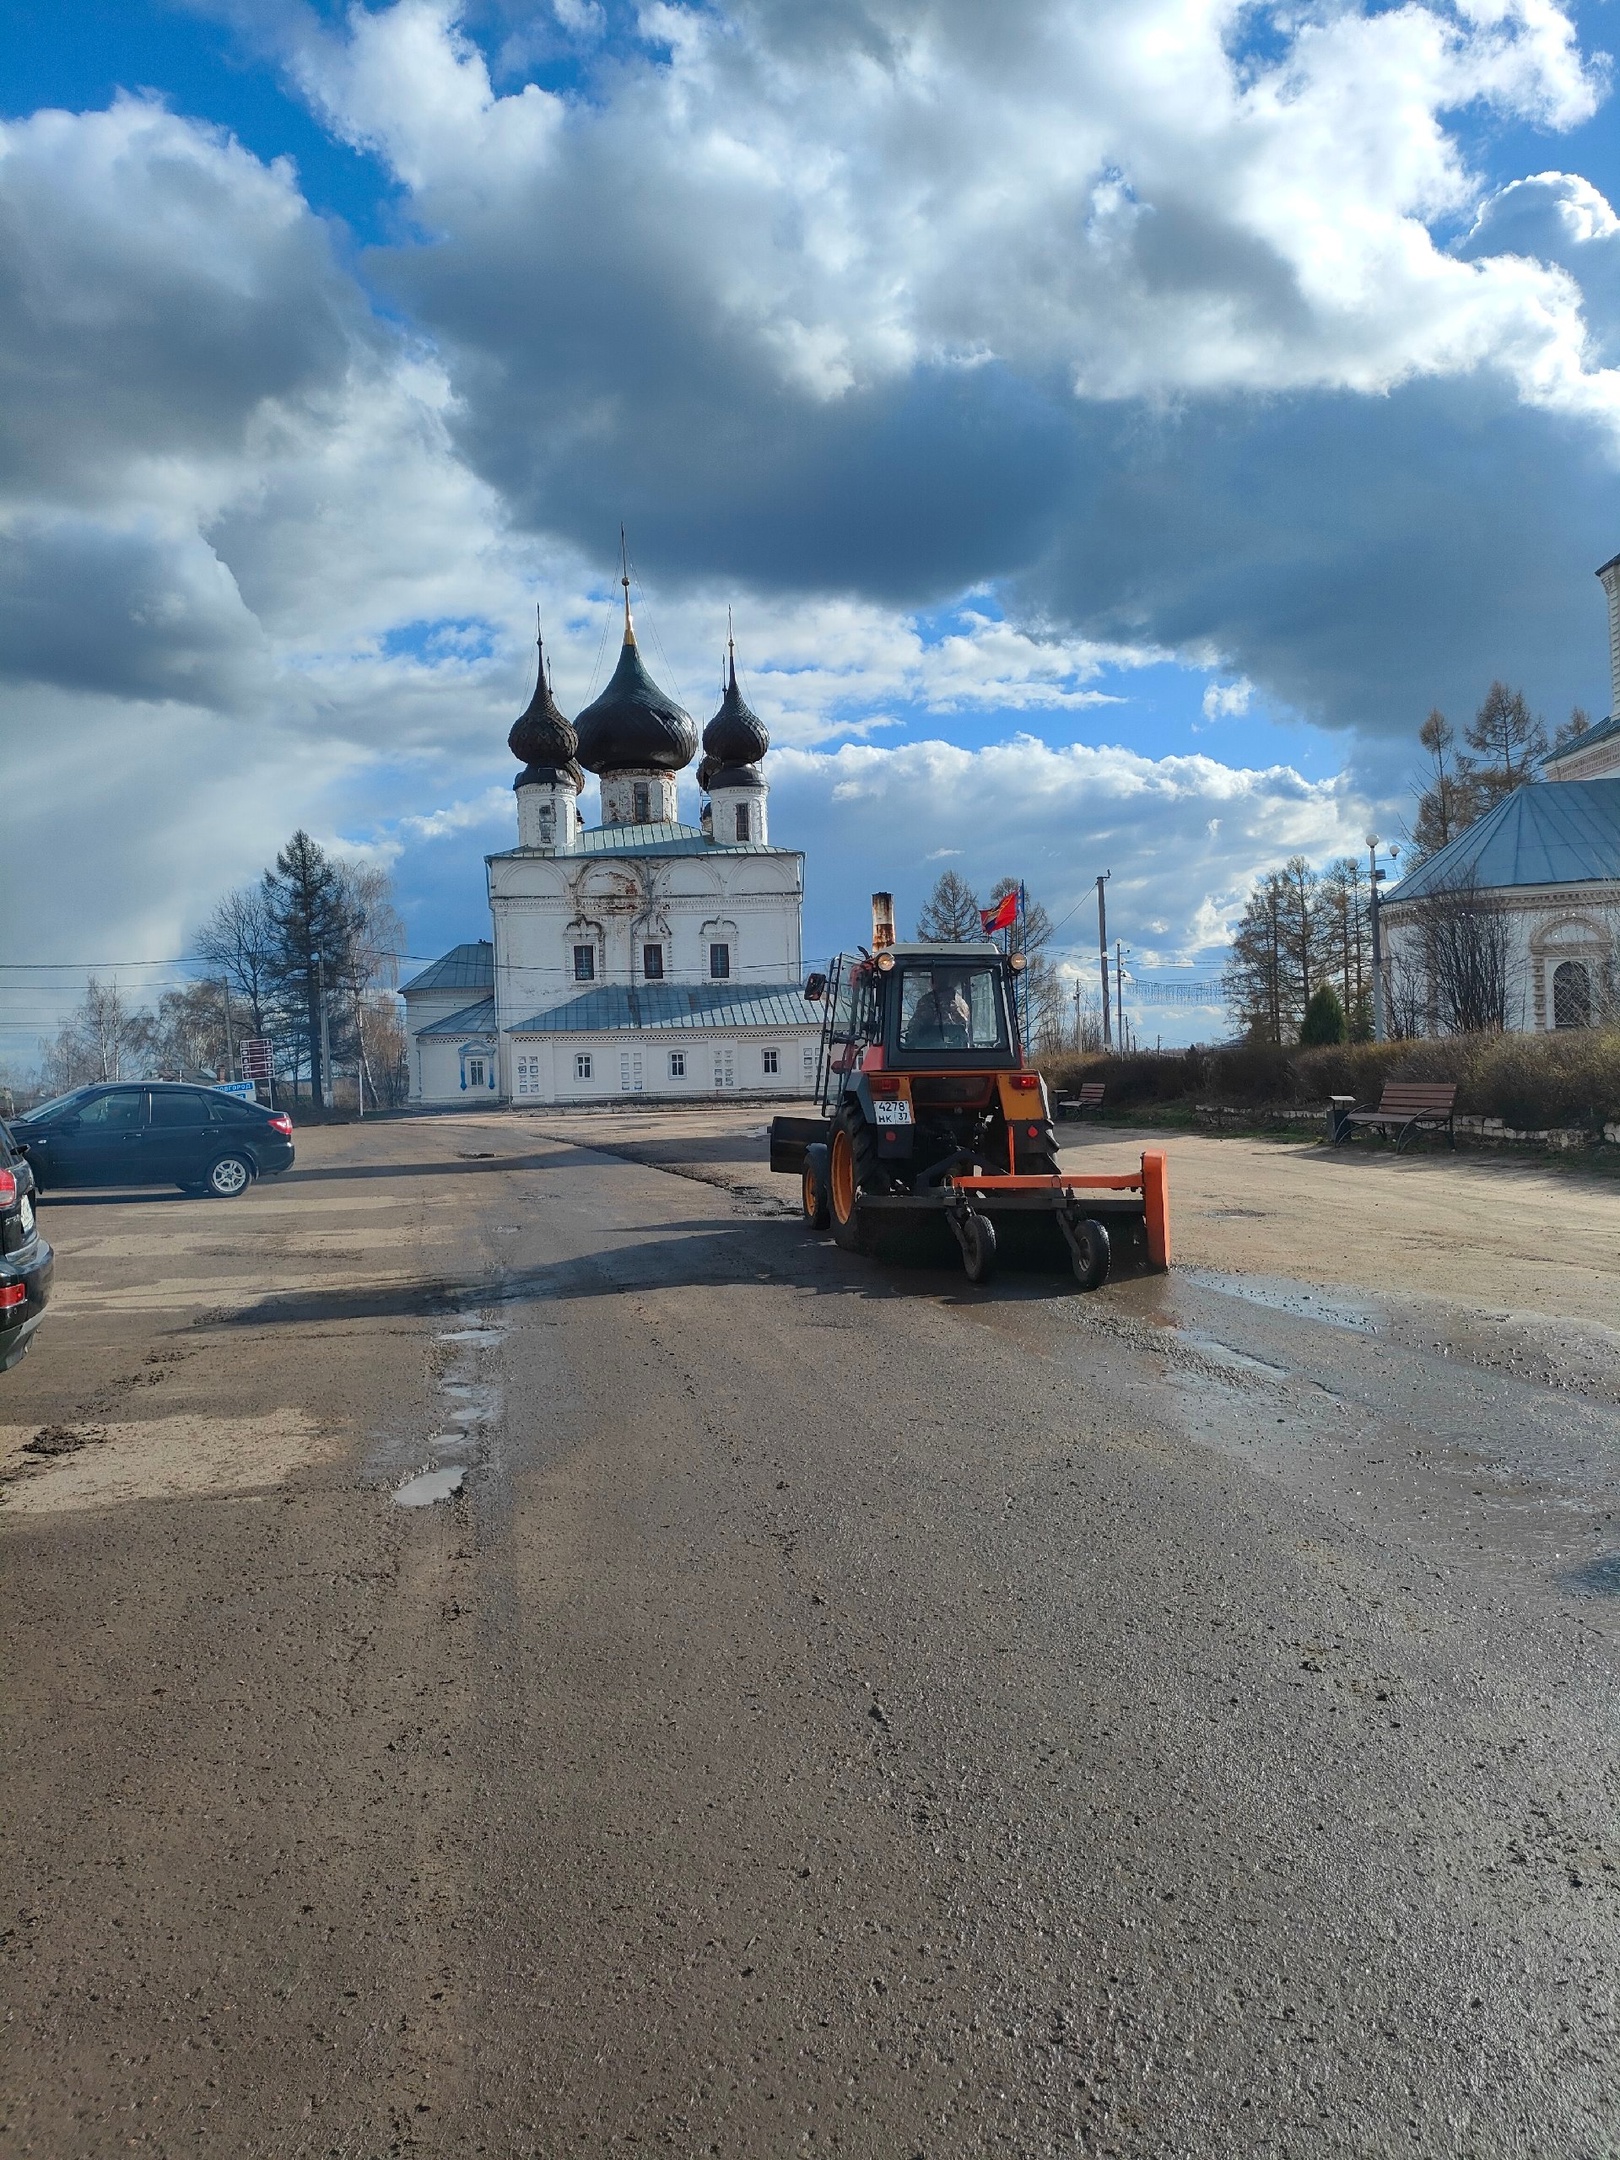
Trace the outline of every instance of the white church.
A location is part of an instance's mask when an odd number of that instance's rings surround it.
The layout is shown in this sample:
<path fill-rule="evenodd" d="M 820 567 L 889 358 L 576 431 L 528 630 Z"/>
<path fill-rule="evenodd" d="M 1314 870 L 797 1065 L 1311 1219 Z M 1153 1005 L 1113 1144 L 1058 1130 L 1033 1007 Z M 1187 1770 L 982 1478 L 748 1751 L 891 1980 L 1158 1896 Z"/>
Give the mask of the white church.
<path fill-rule="evenodd" d="M 1521 786 L 1391 888 L 1382 909 L 1391 956 L 1422 954 L 1422 902 L 1463 888 L 1489 898 L 1506 919 L 1508 1027 L 1527 1033 L 1577 1029 L 1612 1020 L 1620 1003 L 1620 559 L 1619 555 L 1596 571 L 1608 603 L 1611 710 L 1608 718 L 1574 737 L 1543 760 L 1540 776 Z"/>
<path fill-rule="evenodd" d="M 678 822 L 677 776 L 698 753 L 691 717 L 650 679 L 637 648 L 625 578 L 624 635 L 618 665 L 604 692 L 570 724 L 554 702 L 541 649 L 534 697 L 508 737 L 522 768 L 515 780 L 518 846 L 485 858 L 493 939 L 457 946 L 404 986 L 413 1100 L 422 1104 L 577 1103 L 642 1095 L 682 1099 L 729 1092 L 792 1096 L 812 1088 L 821 1016 L 802 996 L 803 855 L 769 842 L 766 729 L 740 695 L 732 645 L 722 703 L 704 732 L 697 780 L 706 800 L 697 827 Z M 579 815 L 587 768 L 600 779 L 600 824 L 588 829 Z"/>

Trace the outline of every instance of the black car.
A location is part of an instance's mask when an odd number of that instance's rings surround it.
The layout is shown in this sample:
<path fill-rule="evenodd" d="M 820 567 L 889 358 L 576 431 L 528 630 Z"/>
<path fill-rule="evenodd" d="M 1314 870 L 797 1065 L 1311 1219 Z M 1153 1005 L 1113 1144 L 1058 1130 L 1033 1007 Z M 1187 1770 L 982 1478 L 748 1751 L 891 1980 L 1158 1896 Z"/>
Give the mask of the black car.
<path fill-rule="evenodd" d="M 186 1192 L 230 1198 L 242 1193 L 256 1176 L 286 1170 L 294 1161 L 291 1118 L 214 1089 L 153 1082 L 104 1084 L 78 1089 L 13 1120 L 14 1138 L 24 1149 L 41 1193 L 68 1187 L 176 1184 Z"/>
<path fill-rule="evenodd" d="M 54 1262 L 52 1249 L 36 1228 L 33 1201 L 35 1186 L 29 1163 L 19 1151 L 4 1123 L 0 1123 L 0 1373 L 22 1359 L 43 1316 L 50 1291 Z"/>

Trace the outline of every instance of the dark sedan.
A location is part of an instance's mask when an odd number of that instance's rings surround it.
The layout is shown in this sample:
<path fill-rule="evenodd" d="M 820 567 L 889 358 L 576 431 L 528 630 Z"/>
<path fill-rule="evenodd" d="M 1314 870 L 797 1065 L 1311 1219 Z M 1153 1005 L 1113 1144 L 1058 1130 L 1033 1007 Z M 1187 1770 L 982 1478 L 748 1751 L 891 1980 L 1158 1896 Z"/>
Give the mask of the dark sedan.
<path fill-rule="evenodd" d="M 243 1193 L 256 1176 L 286 1170 L 294 1160 L 291 1119 L 211 1088 L 154 1083 L 93 1085 L 49 1102 L 12 1121 L 15 1139 L 25 1147 L 38 1189 L 175 1184 L 187 1192 L 228 1199 Z"/>
<path fill-rule="evenodd" d="M 0 1122 L 0 1373 L 8 1369 L 24 1356 L 43 1316 L 50 1290 L 54 1261 L 51 1247 L 37 1230 L 33 1208 L 34 1182 L 28 1161 L 18 1150 L 4 1124 Z"/>

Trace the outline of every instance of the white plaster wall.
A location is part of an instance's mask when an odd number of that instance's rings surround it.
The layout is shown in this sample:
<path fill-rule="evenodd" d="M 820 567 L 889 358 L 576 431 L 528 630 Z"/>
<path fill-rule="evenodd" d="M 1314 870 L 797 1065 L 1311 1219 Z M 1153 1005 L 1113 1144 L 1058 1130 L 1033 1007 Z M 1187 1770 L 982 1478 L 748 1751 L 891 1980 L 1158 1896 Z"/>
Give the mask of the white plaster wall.
<path fill-rule="evenodd" d="M 1562 959 L 1584 960 L 1590 968 L 1595 1002 L 1599 992 L 1598 971 L 1620 944 L 1620 884 L 1594 883 L 1556 887 L 1515 889 L 1507 900 L 1510 932 L 1509 963 L 1509 1026 L 1516 1032 L 1550 1031 L 1553 1023 L 1552 973 Z M 1382 918 L 1390 958 L 1412 950 L 1416 927 L 1391 909 Z"/>
<path fill-rule="evenodd" d="M 515 1072 L 518 1057 L 538 1057 L 542 1079 L 552 1091 L 543 1098 L 512 1093 L 513 1102 L 627 1100 L 637 1094 L 715 1099 L 731 1094 L 803 1097 L 812 1088 L 818 1027 L 773 1030 L 695 1031 L 616 1031 L 599 1035 L 512 1037 L 506 1048 Z M 624 1086 L 621 1059 L 640 1055 L 641 1088 Z M 716 1049 L 730 1053 L 730 1084 L 716 1087 Z M 574 1059 L 581 1052 L 591 1055 L 593 1070 L 590 1079 L 577 1078 Z M 776 1048 L 780 1070 L 773 1078 L 763 1071 L 763 1051 Z M 684 1053 L 687 1071 L 681 1077 L 669 1073 L 670 1052 Z M 806 1073 L 804 1051 L 811 1053 L 811 1069 Z"/>

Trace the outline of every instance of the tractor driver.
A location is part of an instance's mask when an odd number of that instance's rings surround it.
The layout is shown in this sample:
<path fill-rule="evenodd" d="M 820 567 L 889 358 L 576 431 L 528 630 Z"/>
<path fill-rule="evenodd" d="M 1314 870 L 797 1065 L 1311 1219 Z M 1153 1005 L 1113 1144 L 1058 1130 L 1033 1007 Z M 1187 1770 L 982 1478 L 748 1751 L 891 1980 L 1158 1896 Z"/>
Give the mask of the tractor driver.
<path fill-rule="evenodd" d="M 904 1036 L 904 1046 L 910 1048 L 965 1048 L 969 1044 L 972 1021 L 971 1007 L 962 978 L 958 975 L 935 969 L 930 976 L 930 988 L 918 999 Z"/>

